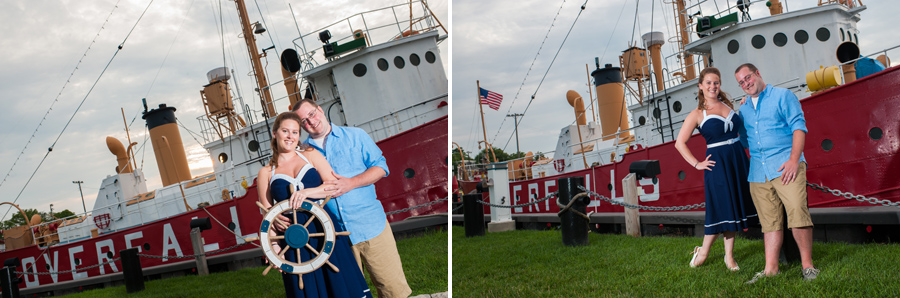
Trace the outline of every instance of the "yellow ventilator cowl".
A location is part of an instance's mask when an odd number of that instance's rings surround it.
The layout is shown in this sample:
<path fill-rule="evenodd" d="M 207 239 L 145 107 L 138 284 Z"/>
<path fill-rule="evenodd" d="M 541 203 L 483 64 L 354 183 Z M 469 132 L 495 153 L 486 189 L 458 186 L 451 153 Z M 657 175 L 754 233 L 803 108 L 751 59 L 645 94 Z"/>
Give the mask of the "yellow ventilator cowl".
<path fill-rule="evenodd" d="M 840 85 L 841 81 L 840 70 L 837 66 L 830 66 L 826 68 L 820 67 L 821 69 L 810 72 L 806 74 L 806 80 L 809 91 L 812 92 L 818 91 Z"/>
<path fill-rule="evenodd" d="M 573 90 L 568 90 L 566 96 L 568 102 L 570 106 L 574 107 L 575 111 L 576 119 L 576 123 L 579 125 L 586 125 L 585 107 L 582 96 L 577 92 Z"/>

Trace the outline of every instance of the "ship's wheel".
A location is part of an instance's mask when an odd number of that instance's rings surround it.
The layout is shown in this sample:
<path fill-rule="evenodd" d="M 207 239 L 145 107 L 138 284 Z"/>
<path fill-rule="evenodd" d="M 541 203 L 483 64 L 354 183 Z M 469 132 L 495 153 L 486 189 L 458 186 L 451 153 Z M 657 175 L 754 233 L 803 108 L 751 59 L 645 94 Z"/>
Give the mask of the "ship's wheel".
<path fill-rule="evenodd" d="M 335 247 L 335 240 L 337 235 L 350 235 L 349 231 L 336 233 L 332 220 L 323 207 L 330 199 L 330 196 L 319 203 L 303 200 L 299 209 L 291 209 L 289 200 L 285 200 L 276 204 L 271 208 L 267 209 L 258 204 L 266 212 L 260 225 L 259 238 L 265 256 L 271 266 L 264 271 L 264 275 L 272 268 L 276 268 L 286 273 L 301 275 L 315 270 L 326 264 L 335 272 L 339 272 L 338 268 L 328 261 Z M 283 214 L 292 220 L 293 224 L 290 224 L 283 234 L 277 235 L 270 235 L 270 231 L 275 228 L 274 223 L 282 221 L 276 217 L 280 214 Z M 295 262 L 285 259 L 285 252 L 294 249 L 299 262 Z M 308 250 L 314 257 L 306 261 L 299 260 L 302 250 Z M 322 231 L 315 233 L 309 233 L 309 226 L 315 224 L 314 221 L 318 221 L 317 227 L 321 227 Z M 308 218 L 305 223 L 298 223 L 297 218 L 300 213 L 308 214 Z M 283 240 L 286 246 L 276 253 L 278 240 Z M 322 239 L 316 247 L 310 244 L 310 238 L 317 238 Z M 299 278 L 299 288 L 304 288 L 302 278 Z"/>

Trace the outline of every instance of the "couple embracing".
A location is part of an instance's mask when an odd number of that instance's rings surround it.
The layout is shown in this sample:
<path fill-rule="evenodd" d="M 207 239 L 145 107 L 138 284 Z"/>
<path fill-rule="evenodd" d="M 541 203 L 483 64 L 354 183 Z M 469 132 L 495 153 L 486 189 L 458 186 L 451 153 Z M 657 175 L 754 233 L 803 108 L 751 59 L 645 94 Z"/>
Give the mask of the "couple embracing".
<path fill-rule="evenodd" d="M 676 147 L 686 161 L 696 169 L 704 172 L 706 212 L 703 245 L 695 247 L 690 262 L 690 268 L 702 265 L 709 255 L 711 246 L 721 232 L 724 237 L 725 254 L 723 260 L 729 270 L 738 271 L 739 267 L 734 258 L 733 250 L 736 231 L 747 229 L 749 222 L 758 220 L 763 228 L 765 247 L 765 268 L 746 283 L 753 283 L 764 277 L 779 274 L 778 260 L 783 238 L 784 217 L 781 209 L 786 210 L 788 226 L 799 247 L 803 267 L 802 274 L 805 280 L 814 280 L 819 272 L 812 264 L 812 223 L 807 204 L 806 179 L 806 162 L 802 153 L 807 130 L 799 99 L 788 90 L 765 84 L 758 69 L 752 64 L 747 63 L 737 67 L 734 77 L 747 96 L 741 102 L 740 113 L 735 112 L 733 105 L 721 89 L 721 73 L 715 68 L 707 68 L 700 72 L 698 107 L 687 116 L 676 140 Z M 696 127 L 707 141 L 706 159 L 696 159 L 685 144 Z M 749 160 L 744 148 L 750 149 Z"/>

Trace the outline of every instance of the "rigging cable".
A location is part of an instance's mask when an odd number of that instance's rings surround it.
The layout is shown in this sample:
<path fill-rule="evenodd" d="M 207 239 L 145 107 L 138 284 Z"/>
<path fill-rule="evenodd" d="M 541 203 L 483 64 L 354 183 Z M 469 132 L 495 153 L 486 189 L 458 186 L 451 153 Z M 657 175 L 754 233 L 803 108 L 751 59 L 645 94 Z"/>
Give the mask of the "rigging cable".
<path fill-rule="evenodd" d="M 114 7 L 110 12 L 106 19 L 100 27 L 100 29 L 89 44 L 88 48 L 85 51 L 68 77 L 57 95 L 35 129 L 31 136 L 26 143 L 24 147 L 15 160 L 6 175 L 0 183 L 1 188 L 15 167 L 20 158 L 24 154 L 32 140 L 33 140 L 39 129 L 47 118 L 54 105 L 58 102 L 60 97 L 77 70 L 88 53 L 96 42 L 112 15 L 118 6 L 118 0 Z"/>
<path fill-rule="evenodd" d="M 617 26 L 623 14 L 625 8 L 628 1 L 623 1 L 623 4 L 618 17 L 611 34 L 603 53 L 600 58 L 600 61 L 604 61 L 605 55 L 610 45 L 615 32 L 616 32 Z"/>
<path fill-rule="evenodd" d="M 556 14 L 551 22 L 550 27 L 545 35 L 533 60 L 527 71 L 523 80 L 515 94 L 513 100 L 510 104 L 508 109 L 507 114 L 509 114 L 517 99 L 520 92 L 524 86 L 527 79 L 530 73 L 533 68 L 535 63 L 538 58 L 543 47 L 546 42 L 563 7 L 566 1 L 563 0 Z M 508 117 L 504 117 L 493 138 L 491 142 L 493 143 L 497 138 L 507 118 Z M 480 99 L 479 100 L 479 104 L 481 104 Z"/>
<path fill-rule="evenodd" d="M 542 77 L 539 83 L 531 97 L 525 109 L 522 113 L 523 114 L 516 123 L 521 123 L 522 119 L 524 119 L 528 109 L 535 98 L 544 80 L 552 67 L 552 66 L 555 61 L 568 38 L 571 32 L 581 15 L 584 11 L 589 0 L 585 0 L 584 4 L 580 8 L 579 12 L 576 17 L 567 33 L 550 63 L 545 73 Z M 503 148 L 506 148 L 513 136 L 511 133 L 507 141 Z"/>
<path fill-rule="evenodd" d="M 148 97 L 162 69 L 165 64 L 170 53 L 178 37 L 186 19 L 192 8 L 194 1 L 193 0 L 188 4 L 190 5 L 186 11 L 181 23 L 178 28 L 172 42 L 169 47 L 158 69 L 156 74 L 151 82 L 151 83 L 144 98 Z"/>
<path fill-rule="evenodd" d="M 151 0 L 134 25 L 119 45 L 107 64 L 103 69 L 82 100 L 62 129 L 41 160 L 12 203 L 15 204 L 30 182 L 36 174 L 65 131 L 80 109 L 88 97 L 99 82 L 105 72 L 114 60 L 116 56 L 123 48 L 125 43 L 141 20 L 144 15 L 153 3 L 153 0 Z M 0 218 L 4 218 L 8 214 L 12 207 L 9 207 L 3 217 Z"/>

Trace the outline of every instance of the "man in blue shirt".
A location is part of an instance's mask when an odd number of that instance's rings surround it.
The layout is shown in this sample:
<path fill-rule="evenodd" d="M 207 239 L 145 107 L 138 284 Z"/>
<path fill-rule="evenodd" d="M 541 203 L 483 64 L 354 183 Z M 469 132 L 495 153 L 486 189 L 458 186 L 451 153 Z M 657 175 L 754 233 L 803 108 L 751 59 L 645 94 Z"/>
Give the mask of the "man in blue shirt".
<path fill-rule="evenodd" d="M 408 297 L 412 292 L 406 280 L 391 228 L 387 222 L 384 210 L 376 195 L 374 183 L 389 174 L 387 165 L 381 151 L 370 137 L 360 128 L 338 126 L 329 122 L 323 110 L 313 100 L 305 99 L 296 104 L 292 110 L 302 118 L 301 127 L 310 134 L 304 142 L 324 155 L 335 172 L 336 180 L 324 182 L 330 186 L 325 189 L 332 192 L 333 199 L 326 205 L 336 216 L 335 222 L 349 232 L 354 254 L 361 269 L 364 263 L 380 297 Z"/>
<path fill-rule="evenodd" d="M 742 103 L 739 114 L 743 117 L 743 129 L 740 133 L 742 142 L 750 152 L 750 169 L 748 179 L 753 200 L 758 212 L 764 235 L 766 265 L 764 271 L 758 273 L 747 283 L 754 283 L 762 277 L 779 274 L 778 262 L 779 254 L 783 241 L 783 227 L 784 221 L 782 207 L 787 212 L 788 224 L 799 248 L 803 268 L 802 273 L 805 280 L 814 280 L 819 272 L 812 264 L 812 223 L 808 208 L 806 185 L 806 172 L 807 164 L 802 152 L 804 147 L 807 130 L 800 102 L 795 95 L 786 89 L 773 87 L 764 83 L 759 71 L 753 64 L 747 63 L 738 67 L 735 72 L 735 78 L 747 96 Z"/>

